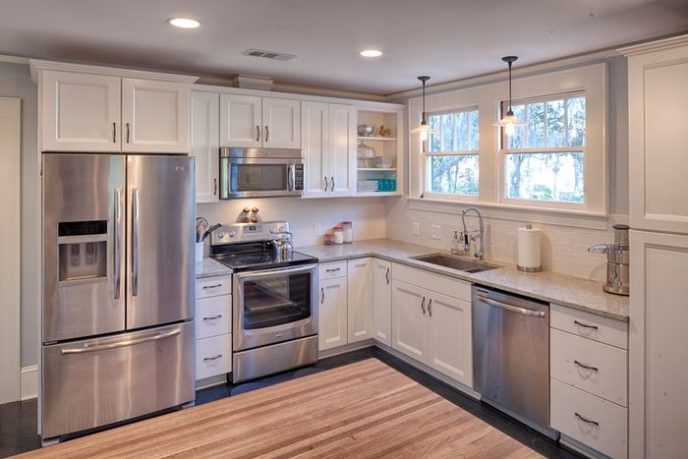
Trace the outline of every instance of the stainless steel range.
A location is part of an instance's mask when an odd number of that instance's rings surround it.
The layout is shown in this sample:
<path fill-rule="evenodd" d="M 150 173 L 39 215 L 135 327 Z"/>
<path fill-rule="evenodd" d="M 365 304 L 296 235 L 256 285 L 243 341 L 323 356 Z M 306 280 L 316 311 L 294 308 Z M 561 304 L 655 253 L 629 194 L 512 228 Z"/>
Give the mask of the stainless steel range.
<path fill-rule="evenodd" d="M 239 382 L 314 363 L 317 359 L 318 312 L 317 307 L 317 259 L 299 252 L 283 249 L 283 244 L 275 242 L 291 237 L 288 222 L 262 222 L 226 225 L 216 230 L 211 237 L 211 257 L 233 270 L 233 326 L 233 361 L 232 382 Z"/>

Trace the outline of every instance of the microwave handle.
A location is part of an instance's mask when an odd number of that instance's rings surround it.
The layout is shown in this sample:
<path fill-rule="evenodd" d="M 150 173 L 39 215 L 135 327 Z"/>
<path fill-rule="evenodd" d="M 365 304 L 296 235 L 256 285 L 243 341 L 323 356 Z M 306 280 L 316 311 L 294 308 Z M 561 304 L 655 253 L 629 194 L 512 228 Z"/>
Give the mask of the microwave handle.
<path fill-rule="evenodd" d="M 287 176 L 288 182 L 288 191 L 291 191 L 290 192 L 295 190 L 295 175 L 296 173 L 295 168 L 295 164 L 290 164 L 287 171 L 288 177 Z"/>

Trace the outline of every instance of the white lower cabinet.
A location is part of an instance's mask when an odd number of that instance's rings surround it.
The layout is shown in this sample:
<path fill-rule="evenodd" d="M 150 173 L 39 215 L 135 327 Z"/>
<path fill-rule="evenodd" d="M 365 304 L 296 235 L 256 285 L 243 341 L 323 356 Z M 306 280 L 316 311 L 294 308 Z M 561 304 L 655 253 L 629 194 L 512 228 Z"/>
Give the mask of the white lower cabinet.
<path fill-rule="evenodd" d="M 347 307 L 348 303 L 347 296 L 347 277 L 337 277 L 320 280 L 319 324 L 318 337 L 320 351 L 333 348 L 347 344 Z"/>
<path fill-rule="evenodd" d="M 231 325 L 231 310 L 232 306 L 231 285 L 231 278 L 227 276 L 213 276 L 196 280 L 196 301 L 195 324 L 196 352 L 196 381 L 200 381 L 232 372 Z M 201 381 L 201 385 L 208 384 Z"/>
<path fill-rule="evenodd" d="M 393 275 L 392 288 L 392 348 L 469 387 L 473 385 L 472 358 L 472 333 L 470 291 L 470 284 L 460 280 L 394 264 L 392 270 Z M 438 292 L 411 283 L 414 279 L 423 285 L 443 291 Z M 446 293 L 452 293 L 462 298 L 447 295 Z"/>
<path fill-rule="evenodd" d="M 391 307 L 392 299 L 391 276 L 391 262 L 373 258 L 373 338 L 378 341 L 388 346 L 392 346 L 391 339 Z"/>
<path fill-rule="evenodd" d="M 348 261 L 348 278 L 347 286 L 348 294 L 348 342 L 353 343 L 374 337 L 373 336 L 373 258 L 365 258 Z"/>

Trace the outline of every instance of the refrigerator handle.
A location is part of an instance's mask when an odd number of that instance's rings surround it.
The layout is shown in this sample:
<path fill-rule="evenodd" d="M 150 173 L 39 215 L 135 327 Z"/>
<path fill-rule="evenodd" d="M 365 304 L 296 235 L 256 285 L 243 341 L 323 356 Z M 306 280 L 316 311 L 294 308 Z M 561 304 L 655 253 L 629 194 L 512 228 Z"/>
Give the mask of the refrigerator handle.
<path fill-rule="evenodd" d="M 131 293 L 133 297 L 138 295 L 139 259 L 138 247 L 139 243 L 139 189 L 132 189 L 132 229 L 131 236 L 132 240 L 131 244 L 132 256 L 131 281 L 132 285 L 132 289 Z"/>
<path fill-rule="evenodd" d="M 114 299 L 120 299 L 121 279 L 120 275 L 121 269 L 121 237 L 120 233 L 121 217 L 121 188 L 115 188 L 114 205 L 114 214 L 113 237 L 114 245 L 113 243 L 114 272 L 113 281 L 114 295 Z"/>
<path fill-rule="evenodd" d="M 61 349 L 61 354 L 63 355 L 89 353 L 136 345 L 159 340 L 179 335 L 182 329 L 179 326 L 178 328 L 166 331 L 158 331 L 151 335 L 138 338 L 124 339 L 124 340 L 103 344 L 96 344 L 86 343 L 81 347 Z"/>

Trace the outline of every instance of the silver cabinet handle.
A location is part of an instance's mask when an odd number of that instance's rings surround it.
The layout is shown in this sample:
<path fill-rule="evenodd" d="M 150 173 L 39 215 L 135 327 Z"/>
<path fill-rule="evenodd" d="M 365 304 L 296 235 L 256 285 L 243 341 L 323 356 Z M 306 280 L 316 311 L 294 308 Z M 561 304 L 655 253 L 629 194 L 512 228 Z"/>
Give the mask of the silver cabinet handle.
<path fill-rule="evenodd" d="M 212 285 L 204 286 L 201 288 L 206 289 L 212 289 L 217 288 L 222 286 L 222 284 L 216 284 Z"/>
<path fill-rule="evenodd" d="M 575 416 L 580 420 L 584 422 L 595 426 L 599 426 L 599 422 L 588 419 L 576 412 L 575 411 Z"/>
<path fill-rule="evenodd" d="M 120 299 L 121 281 L 120 273 L 121 269 L 121 237 L 120 233 L 121 217 L 121 188 L 115 188 L 114 199 L 114 213 L 113 236 L 113 277 L 114 299 Z"/>
<path fill-rule="evenodd" d="M 163 339 L 179 335 L 181 332 L 181 328 L 177 328 L 172 330 L 164 332 L 157 332 L 153 335 L 137 338 L 127 339 L 110 343 L 92 345 L 91 343 L 87 342 L 81 347 L 62 349 L 61 351 L 61 355 L 78 354 L 96 352 L 123 347 L 146 343 Z"/>
<path fill-rule="evenodd" d="M 432 302 L 433 302 L 432 298 L 430 298 L 427 306 L 428 312 L 430 317 L 432 317 Z"/>
<path fill-rule="evenodd" d="M 330 178 L 331 178 L 331 187 L 332 188 L 329 190 L 333 192 L 335 187 L 335 179 L 332 175 Z"/>
<path fill-rule="evenodd" d="M 342 268 L 329 268 L 331 269 L 326 269 L 326 272 L 330 273 L 335 272 L 341 271 L 339 270 Z"/>
<path fill-rule="evenodd" d="M 324 288 L 322 286 L 321 288 L 321 304 L 324 304 L 325 294 Z"/>
<path fill-rule="evenodd" d="M 130 124 L 128 121 L 126 124 L 126 143 L 130 143 Z"/>
<path fill-rule="evenodd" d="M 598 326 L 586 324 L 582 323 L 577 320 L 574 320 L 574 324 L 578 326 L 594 330 L 598 330 L 599 328 Z"/>
<path fill-rule="evenodd" d="M 269 126 L 267 125 L 265 125 L 265 142 L 269 142 Z"/>
<path fill-rule="evenodd" d="M 213 181 L 214 182 L 213 189 L 213 195 L 216 195 L 217 193 L 217 178 L 214 178 Z"/>
<path fill-rule="evenodd" d="M 423 315 L 425 315 L 426 311 L 425 308 L 425 304 L 426 298 L 424 295 L 422 298 L 421 307 Z"/>
<path fill-rule="evenodd" d="M 113 143 L 116 143 L 116 122 L 111 123 L 113 124 L 112 139 Z"/>
<path fill-rule="evenodd" d="M 132 243 L 132 271 L 131 275 L 132 289 L 132 296 L 138 296 L 139 274 L 139 189 L 133 189 L 132 194 L 132 230 L 131 234 L 132 238 L 131 245 Z"/>
<path fill-rule="evenodd" d="M 511 312 L 515 312 L 524 315 L 541 318 L 546 318 L 546 313 L 542 311 L 536 311 L 503 303 L 490 299 L 482 295 L 478 294 L 476 295 L 485 303 Z"/>
<path fill-rule="evenodd" d="M 213 361 L 218 359 L 222 357 L 222 354 L 219 354 L 213 357 L 206 357 L 202 360 L 207 361 Z"/>
<path fill-rule="evenodd" d="M 218 315 L 208 317 L 204 317 L 203 320 L 205 321 L 209 321 L 216 320 L 222 318 L 222 314 L 218 314 Z"/>
<path fill-rule="evenodd" d="M 256 125 L 256 141 L 260 141 L 260 126 L 258 125 Z"/>
<path fill-rule="evenodd" d="M 390 269 L 388 266 L 386 269 L 386 274 L 385 276 L 387 285 L 391 284 L 390 283 Z"/>
<path fill-rule="evenodd" d="M 324 187 L 324 191 L 327 192 L 328 190 L 328 186 L 329 186 L 327 177 L 325 175 L 324 180 L 325 185 Z"/>
<path fill-rule="evenodd" d="M 574 365 L 578 366 L 584 369 L 589 370 L 596 372 L 598 372 L 600 368 L 596 367 L 587 365 L 582 363 L 577 360 L 574 360 Z"/>

